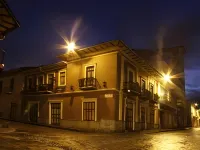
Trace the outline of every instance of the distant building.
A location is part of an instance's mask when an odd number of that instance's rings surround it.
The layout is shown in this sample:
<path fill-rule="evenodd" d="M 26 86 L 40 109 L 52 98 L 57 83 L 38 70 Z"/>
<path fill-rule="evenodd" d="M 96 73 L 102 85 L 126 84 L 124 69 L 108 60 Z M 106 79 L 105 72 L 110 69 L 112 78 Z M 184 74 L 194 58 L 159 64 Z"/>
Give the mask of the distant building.
<path fill-rule="evenodd" d="M 28 70 L 33 67 L 24 67 L 22 68 L 14 69 L 6 71 L 1 72 L 0 75 L 0 117 L 3 118 L 7 119 L 16 120 L 20 121 L 21 119 L 21 96 L 21 91 L 23 90 L 24 84 L 24 78 L 23 71 Z"/>
<path fill-rule="evenodd" d="M 192 127 L 200 127 L 200 111 L 197 106 L 193 103 L 191 105 L 191 115 L 192 123 Z"/>
<path fill-rule="evenodd" d="M 177 119 L 178 127 L 182 127 L 187 126 L 187 119 L 186 114 L 188 114 L 187 110 L 187 105 L 185 93 L 185 82 L 184 63 L 184 55 L 185 51 L 184 47 L 180 46 L 176 46 L 178 47 L 159 49 L 161 50 L 149 50 L 143 49 L 135 50 L 138 55 L 142 57 L 160 72 L 166 74 L 170 72 L 171 76 L 175 75 L 175 78 L 170 79 L 172 81 L 174 85 L 171 85 L 171 93 L 176 100 L 177 102 Z"/>

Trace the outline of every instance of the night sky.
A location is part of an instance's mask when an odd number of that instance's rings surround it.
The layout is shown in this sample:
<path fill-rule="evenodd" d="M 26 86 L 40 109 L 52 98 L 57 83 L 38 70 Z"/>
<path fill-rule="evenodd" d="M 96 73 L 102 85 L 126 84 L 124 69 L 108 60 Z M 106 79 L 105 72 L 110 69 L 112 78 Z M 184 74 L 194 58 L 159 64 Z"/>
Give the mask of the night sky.
<path fill-rule="evenodd" d="M 188 0 L 188 1 L 169 0 L 165 1 L 159 0 L 134 0 L 126 1 L 102 0 L 97 2 L 93 0 L 88 1 L 48 0 L 7 0 L 8 4 L 19 22 L 20 22 L 21 27 L 9 34 L 4 41 L 0 41 L 0 47 L 6 50 L 5 65 L 7 69 L 25 66 L 29 66 L 54 63 L 57 55 L 65 52 L 65 50 L 58 50 L 56 44 L 64 44 L 64 40 L 61 38 L 60 34 L 70 37 L 73 26 L 77 19 L 81 19 L 81 23 L 79 27 L 76 31 L 75 37 L 79 37 L 78 44 L 82 46 L 88 46 L 102 42 L 115 39 L 120 39 L 126 42 L 131 48 L 148 48 L 153 49 L 158 48 L 159 42 L 163 43 L 163 47 L 170 47 L 184 45 L 187 51 L 185 58 L 185 63 L 186 85 L 187 93 L 191 94 L 194 93 L 198 94 L 197 90 L 200 90 L 200 60 L 199 62 L 200 52 L 199 50 L 200 46 L 200 8 L 199 10 L 200 2 Z M 157 40 L 158 38 L 163 40 Z"/>

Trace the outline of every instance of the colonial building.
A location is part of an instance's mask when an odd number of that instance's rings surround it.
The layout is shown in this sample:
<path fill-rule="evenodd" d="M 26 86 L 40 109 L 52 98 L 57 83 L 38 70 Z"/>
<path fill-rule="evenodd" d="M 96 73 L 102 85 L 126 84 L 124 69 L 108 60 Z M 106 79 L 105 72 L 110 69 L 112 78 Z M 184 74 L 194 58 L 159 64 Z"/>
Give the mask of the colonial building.
<path fill-rule="evenodd" d="M 192 105 L 191 103 L 191 117 L 192 121 L 191 119 L 192 125 L 192 127 L 200 127 L 200 110 L 199 110 L 197 105 L 193 103 Z"/>
<path fill-rule="evenodd" d="M 177 103 L 177 126 L 181 128 L 187 126 L 188 122 L 187 119 L 188 113 L 187 104 L 188 106 L 185 96 L 185 83 L 184 64 L 184 55 L 185 51 L 184 47 L 181 46 L 156 50 L 136 50 L 137 54 L 144 58 L 146 60 L 161 73 L 168 74 L 171 76 L 171 84 L 168 85 L 171 86 L 171 95 L 172 93 L 174 99 L 176 99 Z"/>
<path fill-rule="evenodd" d="M 16 120 L 20 121 L 21 119 L 21 90 L 23 89 L 24 85 L 24 78 L 23 71 L 28 70 L 33 67 L 23 67 L 25 68 L 11 69 L 13 70 L 4 71 L 0 73 L 0 117 L 6 119 Z"/>
<path fill-rule="evenodd" d="M 82 130 L 109 131 L 139 130 L 161 128 L 173 128 L 177 127 L 177 100 L 171 92 L 173 88 L 164 78 L 164 74 L 154 68 L 142 58 L 137 55 L 134 51 L 125 45 L 122 41 L 116 40 L 107 42 L 69 52 L 57 57 L 61 59 L 60 63 L 40 67 L 31 70 L 25 71 L 25 85 L 22 94 L 22 117 L 25 121 L 41 124 L 45 124 L 53 126 L 58 126 L 66 128 L 73 128 Z"/>

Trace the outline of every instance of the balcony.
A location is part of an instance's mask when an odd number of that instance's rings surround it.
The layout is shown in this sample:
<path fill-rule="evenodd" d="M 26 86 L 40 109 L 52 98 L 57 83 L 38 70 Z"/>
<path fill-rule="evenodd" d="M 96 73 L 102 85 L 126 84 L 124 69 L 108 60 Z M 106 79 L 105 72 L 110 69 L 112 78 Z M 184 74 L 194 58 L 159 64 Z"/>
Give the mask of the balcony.
<path fill-rule="evenodd" d="M 158 102 L 159 98 L 158 94 L 154 94 L 153 100 L 156 102 Z"/>
<path fill-rule="evenodd" d="M 37 91 L 41 92 L 46 91 L 53 91 L 53 84 L 42 84 L 37 86 Z"/>
<path fill-rule="evenodd" d="M 140 97 L 143 99 L 147 99 L 151 100 L 152 98 L 153 93 L 152 95 L 151 92 L 146 89 L 144 89 L 142 90 L 141 91 Z"/>
<path fill-rule="evenodd" d="M 12 94 L 12 93 L 14 89 L 10 87 L 4 87 L 3 91 L 7 94 Z"/>
<path fill-rule="evenodd" d="M 33 86 L 27 87 L 25 87 L 22 92 L 25 93 L 49 93 L 53 92 L 54 89 L 53 84 L 42 84 Z"/>
<path fill-rule="evenodd" d="M 140 87 L 138 82 L 124 82 L 123 87 L 123 91 L 126 92 L 127 92 L 134 95 L 135 96 L 140 94 Z"/>
<path fill-rule="evenodd" d="M 99 88 L 97 87 L 100 87 L 98 82 L 96 78 L 92 77 L 90 78 L 83 78 L 78 80 L 79 84 L 79 88 L 82 90 L 95 90 Z"/>

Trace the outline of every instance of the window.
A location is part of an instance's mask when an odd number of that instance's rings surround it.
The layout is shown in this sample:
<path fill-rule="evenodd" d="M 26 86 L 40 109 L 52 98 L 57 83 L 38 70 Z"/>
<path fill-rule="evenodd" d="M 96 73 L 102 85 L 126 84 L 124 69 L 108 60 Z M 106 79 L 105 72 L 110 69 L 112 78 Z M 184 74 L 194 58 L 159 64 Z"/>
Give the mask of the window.
<path fill-rule="evenodd" d="M 43 83 L 44 79 L 44 76 L 42 75 L 40 76 L 38 76 L 38 85 L 42 85 L 44 82 Z"/>
<path fill-rule="evenodd" d="M 86 78 L 90 78 L 95 77 L 95 71 L 94 66 L 87 66 L 86 69 Z"/>
<path fill-rule="evenodd" d="M 153 88 L 153 84 L 151 82 L 149 85 L 149 90 L 153 95 L 154 91 Z"/>
<path fill-rule="evenodd" d="M 32 89 L 33 83 L 33 78 L 28 78 L 28 89 Z"/>
<path fill-rule="evenodd" d="M 128 82 L 136 82 L 136 74 L 135 70 L 129 69 L 128 70 Z"/>
<path fill-rule="evenodd" d="M 52 85 L 53 83 L 54 78 L 54 74 L 52 73 L 53 74 L 48 74 L 47 81 L 47 83 Z"/>
<path fill-rule="evenodd" d="M 168 100 L 169 102 L 169 92 L 161 86 L 160 87 L 160 99 L 163 100 Z"/>
<path fill-rule="evenodd" d="M 64 71 L 60 71 L 59 74 L 59 85 L 62 86 L 66 85 L 66 72 Z"/>
<path fill-rule="evenodd" d="M 95 102 L 83 102 L 83 120 L 86 121 L 95 121 Z"/>
<path fill-rule="evenodd" d="M 12 92 L 14 89 L 14 79 L 13 77 L 10 81 L 10 91 Z"/>
<path fill-rule="evenodd" d="M 141 92 L 144 93 L 145 93 L 146 85 L 144 84 L 146 84 L 144 79 L 142 79 L 141 82 Z"/>
<path fill-rule="evenodd" d="M 61 103 L 51 103 L 51 124 L 54 125 L 60 125 L 61 113 Z"/>
<path fill-rule="evenodd" d="M 2 93 L 3 85 L 3 81 L 0 81 L 0 93 Z"/>

